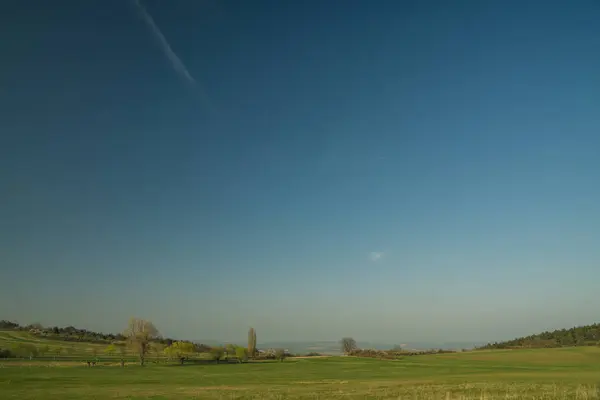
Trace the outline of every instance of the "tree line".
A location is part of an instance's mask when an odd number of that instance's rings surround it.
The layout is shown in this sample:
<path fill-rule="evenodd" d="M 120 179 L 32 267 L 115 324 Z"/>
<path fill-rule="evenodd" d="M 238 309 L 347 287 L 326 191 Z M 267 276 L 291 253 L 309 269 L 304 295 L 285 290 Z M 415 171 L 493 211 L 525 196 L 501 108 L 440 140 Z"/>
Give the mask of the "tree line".
<path fill-rule="evenodd" d="M 481 350 L 488 349 L 508 349 L 531 348 L 551 348 L 562 347 L 585 346 L 600 346 L 600 324 L 595 324 L 575 327 L 568 329 L 563 329 L 551 331 L 546 331 L 541 333 L 514 339 L 508 341 L 488 343 L 489 344 L 476 348 Z"/>
<path fill-rule="evenodd" d="M 275 349 L 270 352 L 268 351 L 261 356 L 256 346 L 257 340 L 256 332 L 254 328 L 250 328 L 248 332 L 248 340 L 247 347 L 232 344 L 228 344 L 224 346 L 215 346 L 211 347 L 203 345 L 197 345 L 187 341 L 175 341 L 163 347 L 159 343 L 160 334 L 152 322 L 136 318 L 130 318 L 128 327 L 123 334 L 126 339 L 125 344 L 139 357 L 140 365 L 144 365 L 147 357 L 153 350 L 157 352 L 161 351 L 170 358 L 175 358 L 182 364 L 196 353 L 209 353 L 210 359 L 218 363 L 225 358 L 229 362 L 230 360 L 241 363 L 246 362 L 251 358 L 273 358 L 282 361 L 289 355 L 282 349 Z"/>
<path fill-rule="evenodd" d="M 384 359 L 397 359 L 406 356 L 411 356 L 431 354 L 454 353 L 457 351 L 451 350 L 435 349 L 415 351 L 408 351 L 404 349 L 399 345 L 394 346 L 392 349 L 385 350 L 371 349 L 362 349 L 358 347 L 356 340 L 350 337 L 345 337 L 340 340 L 340 344 L 342 353 L 347 356 L 362 357 Z"/>
<path fill-rule="evenodd" d="M 114 334 L 112 333 L 104 333 L 73 327 L 74 326 L 60 327 L 56 326 L 52 327 L 43 327 L 40 323 L 36 323 L 25 325 L 21 325 L 12 321 L 0 320 L 0 330 L 11 330 L 26 331 L 38 336 L 53 340 L 83 342 L 99 344 L 110 344 L 116 341 L 123 341 L 127 338 L 121 333 Z M 158 337 L 155 341 L 168 346 L 176 340 L 170 338 Z"/>
<path fill-rule="evenodd" d="M 151 321 L 138 318 L 130 318 L 127 327 L 122 333 L 114 334 L 105 334 L 82 329 L 78 329 L 71 326 L 63 328 L 56 327 L 46 328 L 39 324 L 33 324 L 22 326 L 15 322 L 0 320 L 0 329 L 26 331 L 34 335 L 56 340 L 86 342 L 107 345 L 102 352 L 109 357 L 119 356 L 121 365 L 124 366 L 127 357 L 133 355 L 138 358 L 140 365 L 144 366 L 148 359 L 155 357 L 155 362 L 164 357 L 170 360 L 176 360 L 181 364 L 201 354 L 208 354 L 209 359 L 217 363 L 224 360 L 242 363 L 252 359 L 277 359 L 282 361 L 290 354 L 283 349 L 273 349 L 261 350 L 257 349 L 257 337 L 255 328 L 249 328 L 247 347 L 231 344 L 220 346 L 210 346 L 183 340 L 176 340 L 162 337 L 157 329 Z M 37 346 L 31 343 L 21 342 L 14 344 L 11 349 L 0 349 L 0 358 L 23 357 L 30 358 L 47 355 L 52 352 L 55 358 L 65 353 L 72 355 L 75 349 L 69 346 L 53 346 L 52 350 L 48 345 Z M 88 357 L 88 365 L 94 365 L 98 359 L 100 349 L 96 346 L 91 348 Z"/>

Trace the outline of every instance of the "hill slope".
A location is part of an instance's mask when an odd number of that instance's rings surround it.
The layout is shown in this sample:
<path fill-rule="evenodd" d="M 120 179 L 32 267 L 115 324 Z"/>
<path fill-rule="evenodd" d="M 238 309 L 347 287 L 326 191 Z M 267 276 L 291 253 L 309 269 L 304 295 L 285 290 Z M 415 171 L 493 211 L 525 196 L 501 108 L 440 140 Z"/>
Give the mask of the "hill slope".
<path fill-rule="evenodd" d="M 544 348 L 600 345 L 600 324 L 595 324 L 575 327 L 568 329 L 557 330 L 550 332 L 548 331 L 537 334 L 502 342 L 494 342 L 478 348 L 479 349 L 504 349 L 527 348 Z"/>
<path fill-rule="evenodd" d="M 28 332 L 9 330 L 0 330 L 0 349 L 13 349 L 20 344 L 30 344 L 35 346 L 38 350 L 41 356 L 88 356 L 94 354 L 102 354 L 107 345 L 85 342 L 75 342 L 63 341 L 41 337 Z"/>

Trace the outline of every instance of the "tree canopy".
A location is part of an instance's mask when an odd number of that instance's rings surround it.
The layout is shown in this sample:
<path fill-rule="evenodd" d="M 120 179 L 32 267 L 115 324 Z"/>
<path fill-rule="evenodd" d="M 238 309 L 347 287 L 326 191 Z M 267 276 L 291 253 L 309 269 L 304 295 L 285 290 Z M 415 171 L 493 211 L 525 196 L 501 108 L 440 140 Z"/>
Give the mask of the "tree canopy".
<path fill-rule="evenodd" d="M 140 363 L 143 367 L 146 356 L 150 350 L 151 342 L 155 340 L 159 337 L 159 332 L 152 322 L 137 318 L 130 318 L 128 326 L 123 335 L 127 338 L 127 342 L 133 351 L 139 355 Z"/>
<path fill-rule="evenodd" d="M 600 345 L 600 324 L 595 324 L 575 327 L 568 329 L 563 329 L 552 331 L 548 331 L 524 337 L 513 339 L 508 341 L 488 343 L 488 344 L 477 348 L 480 349 L 504 349 L 527 348 L 545 348 L 562 347 L 581 346 Z"/>
<path fill-rule="evenodd" d="M 341 350 L 342 350 L 344 354 L 350 354 L 355 350 L 358 348 L 356 341 L 352 338 L 350 337 L 346 337 L 340 340 Z"/>

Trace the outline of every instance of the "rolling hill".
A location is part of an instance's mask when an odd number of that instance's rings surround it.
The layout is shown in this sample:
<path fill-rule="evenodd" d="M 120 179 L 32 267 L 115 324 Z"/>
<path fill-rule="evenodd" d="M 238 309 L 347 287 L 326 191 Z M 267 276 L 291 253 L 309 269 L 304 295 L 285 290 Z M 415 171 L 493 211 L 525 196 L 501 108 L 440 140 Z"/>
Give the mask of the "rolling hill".
<path fill-rule="evenodd" d="M 477 348 L 479 349 L 507 349 L 530 348 L 548 348 L 563 347 L 586 346 L 593 346 L 600 345 L 600 324 L 596 323 L 591 325 L 578 326 L 573 328 L 548 331 L 524 337 L 513 339 L 508 341 L 491 343 Z"/>

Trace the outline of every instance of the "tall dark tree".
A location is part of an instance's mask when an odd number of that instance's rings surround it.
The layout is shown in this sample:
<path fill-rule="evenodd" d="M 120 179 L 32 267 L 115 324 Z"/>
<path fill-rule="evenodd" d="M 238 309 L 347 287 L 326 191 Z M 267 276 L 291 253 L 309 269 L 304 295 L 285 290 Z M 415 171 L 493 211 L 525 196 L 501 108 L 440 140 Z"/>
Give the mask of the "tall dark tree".
<path fill-rule="evenodd" d="M 248 332 L 248 349 L 247 347 L 249 357 L 254 357 L 256 354 L 256 344 L 257 342 L 256 333 L 255 329 L 251 327 Z"/>

